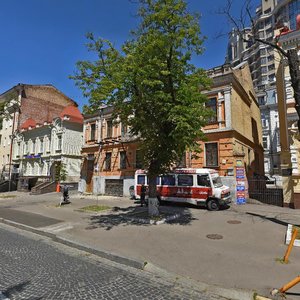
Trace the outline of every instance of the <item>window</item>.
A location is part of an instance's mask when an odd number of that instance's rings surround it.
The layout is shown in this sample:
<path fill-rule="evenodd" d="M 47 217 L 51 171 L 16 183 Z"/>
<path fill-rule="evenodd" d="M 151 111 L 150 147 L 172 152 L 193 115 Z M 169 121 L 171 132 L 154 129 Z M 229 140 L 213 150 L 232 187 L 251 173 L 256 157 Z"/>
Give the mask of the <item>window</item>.
<path fill-rule="evenodd" d="M 278 130 L 276 133 L 276 137 L 277 145 L 280 145 L 280 133 Z"/>
<path fill-rule="evenodd" d="M 136 150 L 136 168 L 139 169 L 143 169 L 144 166 L 143 161 L 142 152 L 140 150 Z"/>
<path fill-rule="evenodd" d="M 17 143 L 16 153 L 16 157 L 19 157 L 20 155 L 20 142 Z"/>
<path fill-rule="evenodd" d="M 177 167 L 180 168 L 185 168 L 187 164 L 186 163 L 186 153 L 184 153 L 181 159 L 177 164 Z"/>
<path fill-rule="evenodd" d="M 205 151 L 206 167 L 217 167 L 218 165 L 218 144 L 216 143 L 206 143 L 205 146 Z"/>
<path fill-rule="evenodd" d="M 127 126 L 126 125 L 122 123 L 121 126 L 121 136 L 124 137 L 126 135 L 127 131 Z"/>
<path fill-rule="evenodd" d="M 262 65 L 267 63 L 267 58 L 266 57 L 262 57 L 261 59 L 261 63 Z"/>
<path fill-rule="evenodd" d="M 51 150 L 51 139 L 48 135 L 46 138 L 46 140 L 47 150 L 45 151 L 50 152 Z"/>
<path fill-rule="evenodd" d="M 161 177 L 161 185 L 167 185 L 174 186 L 175 184 L 175 175 L 165 175 Z"/>
<path fill-rule="evenodd" d="M 262 123 L 262 127 L 265 128 L 269 127 L 268 126 L 268 121 L 265 117 L 265 116 L 261 119 Z"/>
<path fill-rule="evenodd" d="M 105 170 L 110 170 L 111 168 L 111 158 L 112 154 L 111 152 L 107 152 L 105 158 Z"/>
<path fill-rule="evenodd" d="M 95 140 L 96 124 L 94 123 L 90 125 L 91 130 L 90 135 L 90 140 L 93 141 Z"/>
<path fill-rule="evenodd" d="M 31 153 L 33 153 L 34 155 L 35 151 L 35 140 L 32 140 L 31 147 L 32 145 L 31 149 Z"/>
<path fill-rule="evenodd" d="M 202 175 L 197 175 L 197 185 L 200 186 L 211 187 L 210 178 L 209 180 L 209 176 L 208 174 L 204 174 Z"/>
<path fill-rule="evenodd" d="M 94 154 L 88 154 L 88 158 L 87 159 L 88 163 L 87 164 L 87 168 L 88 172 L 93 172 L 94 170 L 94 158 L 95 160 Z"/>
<path fill-rule="evenodd" d="M 206 107 L 212 110 L 212 114 L 208 120 L 209 123 L 213 123 L 217 121 L 217 98 L 212 98 L 208 100 L 205 105 Z"/>
<path fill-rule="evenodd" d="M 22 153 L 27 154 L 28 152 L 28 142 L 25 142 L 24 145 L 24 152 Z"/>
<path fill-rule="evenodd" d="M 264 105 L 265 103 L 265 97 L 263 96 L 259 96 L 258 99 L 258 104 L 260 105 Z"/>
<path fill-rule="evenodd" d="M 190 175 L 185 174 L 181 175 L 178 175 L 178 186 L 193 186 L 193 175 Z"/>
<path fill-rule="evenodd" d="M 146 176 L 144 175 L 138 175 L 137 178 L 137 184 L 146 184 Z"/>
<path fill-rule="evenodd" d="M 107 138 L 111 138 L 112 136 L 112 131 L 113 127 L 112 124 L 112 120 L 107 120 Z"/>
<path fill-rule="evenodd" d="M 267 73 L 268 70 L 267 67 L 262 67 L 261 70 L 262 73 Z"/>
<path fill-rule="evenodd" d="M 39 153 L 43 153 L 44 149 L 44 140 L 42 137 L 40 140 L 40 146 Z"/>
<path fill-rule="evenodd" d="M 268 138 L 267 137 L 263 137 L 263 148 L 266 149 L 268 148 Z"/>
<path fill-rule="evenodd" d="M 120 154 L 120 169 L 126 169 L 126 153 L 125 151 L 121 151 Z"/>
<path fill-rule="evenodd" d="M 59 135 L 57 137 L 57 151 L 61 151 L 62 145 L 62 137 L 63 136 Z"/>

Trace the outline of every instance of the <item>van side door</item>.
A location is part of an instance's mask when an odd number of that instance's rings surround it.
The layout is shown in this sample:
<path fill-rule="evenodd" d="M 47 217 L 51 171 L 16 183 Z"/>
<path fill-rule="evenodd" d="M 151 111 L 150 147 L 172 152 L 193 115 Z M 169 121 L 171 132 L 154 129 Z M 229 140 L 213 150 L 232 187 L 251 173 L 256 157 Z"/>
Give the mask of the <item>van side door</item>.
<path fill-rule="evenodd" d="M 176 183 L 175 174 L 168 174 L 166 175 L 162 175 L 160 179 L 160 184 L 157 188 L 157 192 L 159 196 L 163 199 L 176 196 Z"/>

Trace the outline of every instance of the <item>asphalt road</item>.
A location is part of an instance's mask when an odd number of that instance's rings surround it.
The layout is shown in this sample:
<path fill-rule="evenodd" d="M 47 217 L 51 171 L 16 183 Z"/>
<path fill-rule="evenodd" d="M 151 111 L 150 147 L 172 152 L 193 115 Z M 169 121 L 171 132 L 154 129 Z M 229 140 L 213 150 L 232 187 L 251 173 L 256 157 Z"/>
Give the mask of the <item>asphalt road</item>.
<path fill-rule="evenodd" d="M 179 285 L 173 282 L 167 282 L 158 277 L 144 271 L 140 271 L 103 260 L 89 254 L 61 245 L 42 237 L 6 226 L 1 225 L 0 230 L 0 300 L 7 298 L 13 300 L 64 299 L 85 299 L 89 300 L 96 299 L 183 299 L 220 300 L 224 298 L 218 296 L 201 293 Z"/>

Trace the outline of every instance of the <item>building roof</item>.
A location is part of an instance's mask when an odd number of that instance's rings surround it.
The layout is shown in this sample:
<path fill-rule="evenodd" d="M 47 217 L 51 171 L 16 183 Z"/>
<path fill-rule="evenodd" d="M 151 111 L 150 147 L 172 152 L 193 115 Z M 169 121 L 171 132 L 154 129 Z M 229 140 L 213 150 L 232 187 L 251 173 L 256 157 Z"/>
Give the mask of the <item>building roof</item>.
<path fill-rule="evenodd" d="M 21 125 L 21 129 L 28 129 L 29 127 L 33 128 L 36 127 L 36 121 L 34 119 L 30 118 L 28 119 Z"/>
<path fill-rule="evenodd" d="M 66 107 L 62 110 L 62 111 L 59 117 L 62 120 L 70 122 L 75 123 L 83 124 L 83 117 L 79 110 L 76 106 L 71 105 Z M 44 124 L 38 124 L 33 118 L 29 118 L 19 127 L 23 130 L 25 130 L 29 128 L 30 126 L 31 128 L 40 127 L 37 125 L 41 125 L 42 126 L 47 124 L 47 126 L 49 122 L 46 119 Z"/>
<path fill-rule="evenodd" d="M 69 118 L 67 120 L 71 122 L 73 122 L 83 124 L 83 117 L 78 108 L 74 106 L 71 105 L 64 108 L 60 115 L 60 117 L 63 121 L 65 118 Z"/>
<path fill-rule="evenodd" d="M 17 91 L 18 92 L 23 90 L 27 88 L 25 87 L 38 88 L 48 88 L 54 90 L 62 96 L 70 101 L 74 103 L 75 106 L 78 106 L 77 102 L 67 96 L 54 86 L 51 84 L 30 84 L 18 83 L 18 84 L 14 86 L 8 90 L 0 94 L 0 101 L 8 93 L 13 91 Z"/>

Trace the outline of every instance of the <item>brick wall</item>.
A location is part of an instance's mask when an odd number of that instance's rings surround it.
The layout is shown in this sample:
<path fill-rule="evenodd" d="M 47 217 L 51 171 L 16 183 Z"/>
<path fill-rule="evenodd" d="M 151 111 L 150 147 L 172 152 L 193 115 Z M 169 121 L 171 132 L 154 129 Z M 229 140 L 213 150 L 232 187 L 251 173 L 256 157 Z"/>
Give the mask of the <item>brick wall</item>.
<path fill-rule="evenodd" d="M 19 126 L 21 126 L 28 118 L 32 118 L 33 119 L 38 123 L 42 124 L 46 121 L 48 122 L 52 122 L 53 118 L 58 117 L 64 108 L 64 107 L 65 106 L 52 103 L 49 101 L 42 100 L 37 98 L 22 98 L 21 111 L 21 113 L 19 119 Z"/>

